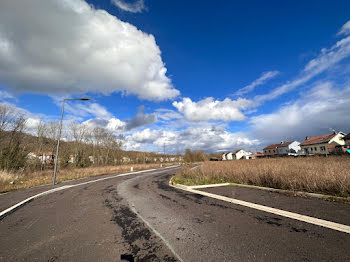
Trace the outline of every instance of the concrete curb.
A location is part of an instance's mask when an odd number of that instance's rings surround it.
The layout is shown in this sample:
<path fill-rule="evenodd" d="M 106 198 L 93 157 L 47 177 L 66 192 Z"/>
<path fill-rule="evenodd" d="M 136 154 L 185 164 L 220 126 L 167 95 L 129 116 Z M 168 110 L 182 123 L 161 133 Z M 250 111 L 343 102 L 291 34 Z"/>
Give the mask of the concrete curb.
<path fill-rule="evenodd" d="M 92 180 L 85 182 L 72 185 L 66 185 L 59 187 L 54 188 L 40 193 L 32 196 L 8 208 L 0 212 L 0 221 L 5 217 L 10 214 L 14 212 L 25 205 L 31 202 L 37 198 L 56 192 L 75 187 L 79 186 L 93 183 L 110 179 L 120 177 L 137 174 L 153 171 L 161 170 L 178 167 L 180 165 L 173 165 L 175 166 L 171 166 L 162 168 L 150 169 L 138 171 L 119 174 L 115 175 L 111 175 L 107 177 L 98 179 Z"/>
<path fill-rule="evenodd" d="M 169 181 L 169 186 L 195 194 L 204 196 L 227 202 L 246 207 L 265 212 L 284 217 L 323 227 L 345 233 L 350 234 L 350 226 L 329 221 L 317 218 L 296 213 L 280 209 L 270 207 L 241 200 L 211 193 L 191 188 L 191 187 L 180 184 L 174 183 L 172 177 Z"/>

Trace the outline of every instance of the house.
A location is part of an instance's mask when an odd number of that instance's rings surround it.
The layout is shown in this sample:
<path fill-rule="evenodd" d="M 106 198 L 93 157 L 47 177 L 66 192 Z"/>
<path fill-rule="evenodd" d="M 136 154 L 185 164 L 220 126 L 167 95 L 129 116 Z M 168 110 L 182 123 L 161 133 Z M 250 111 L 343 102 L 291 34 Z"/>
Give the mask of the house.
<path fill-rule="evenodd" d="M 333 133 L 309 137 L 307 136 L 306 138 L 300 145 L 303 151 L 307 154 L 322 154 L 324 155 L 329 154 L 334 152 L 335 147 L 339 145 L 341 146 L 345 145 L 345 141 L 343 139 L 345 136 L 345 134 L 341 132 L 335 133 L 337 132 L 331 132 Z"/>
<path fill-rule="evenodd" d="M 75 161 L 75 159 L 74 155 L 70 154 L 72 155 L 69 155 L 69 158 L 67 162 L 70 163 L 74 163 Z"/>
<path fill-rule="evenodd" d="M 235 159 L 234 152 L 230 152 L 228 153 L 223 153 L 222 156 L 222 160 L 231 160 Z"/>
<path fill-rule="evenodd" d="M 250 156 L 250 160 L 251 159 L 261 158 L 265 156 L 264 153 L 258 152 L 254 152 L 256 153 L 252 153 Z"/>
<path fill-rule="evenodd" d="M 264 151 L 264 155 L 267 156 L 277 156 L 278 154 L 278 146 L 281 144 L 273 144 L 269 145 L 263 149 Z"/>
<path fill-rule="evenodd" d="M 54 154 L 53 156 L 52 152 L 45 152 L 41 153 L 35 152 L 30 152 L 29 154 L 28 152 L 27 158 L 30 160 L 39 159 L 39 161 L 43 164 L 48 164 L 53 163 L 54 159 Z"/>
<path fill-rule="evenodd" d="M 128 157 L 124 156 L 122 158 L 122 162 L 124 163 L 128 163 L 132 160 Z"/>
<path fill-rule="evenodd" d="M 297 153 L 301 151 L 300 142 L 297 141 L 285 142 L 282 141 L 277 147 L 278 149 L 278 154 L 281 155 L 296 155 Z"/>
<path fill-rule="evenodd" d="M 238 160 L 241 159 L 249 159 L 251 154 L 253 153 L 249 152 L 248 152 L 242 149 L 238 149 L 240 150 L 236 150 L 234 153 L 234 159 Z"/>
<path fill-rule="evenodd" d="M 93 163 L 94 165 L 95 161 L 94 156 L 88 156 L 90 163 Z"/>
<path fill-rule="evenodd" d="M 285 142 L 283 141 L 278 144 L 272 144 L 264 148 L 264 155 L 269 156 L 276 156 L 291 155 L 295 155 L 299 152 L 301 151 L 300 142 L 296 141 Z"/>

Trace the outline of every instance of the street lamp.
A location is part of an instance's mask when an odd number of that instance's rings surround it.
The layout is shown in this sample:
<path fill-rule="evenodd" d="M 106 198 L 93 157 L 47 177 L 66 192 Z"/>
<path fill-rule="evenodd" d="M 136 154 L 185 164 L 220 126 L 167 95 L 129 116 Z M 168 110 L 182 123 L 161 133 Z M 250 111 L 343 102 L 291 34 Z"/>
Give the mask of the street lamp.
<path fill-rule="evenodd" d="M 52 181 L 52 182 L 54 186 L 56 182 L 56 178 L 57 168 L 58 160 L 59 150 L 60 142 L 62 127 L 62 123 L 64 111 L 64 105 L 65 101 L 70 101 L 74 100 L 87 101 L 91 99 L 87 98 L 78 98 L 76 99 L 63 99 L 62 106 L 61 118 L 60 122 L 58 138 L 57 142 L 56 155 L 54 166 L 53 180 Z"/>

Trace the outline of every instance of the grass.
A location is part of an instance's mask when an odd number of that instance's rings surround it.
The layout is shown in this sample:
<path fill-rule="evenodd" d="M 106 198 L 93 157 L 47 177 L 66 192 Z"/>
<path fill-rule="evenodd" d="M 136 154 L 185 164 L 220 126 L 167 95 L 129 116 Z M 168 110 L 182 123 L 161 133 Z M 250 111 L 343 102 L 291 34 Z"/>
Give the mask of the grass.
<path fill-rule="evenodd" d="M 325 194 L 343 197 L 350 197 L 350 157 L 331 156 L 331 157 L 286 158 L 245 160 L 233 161 L 205 162 L 199 167 L 194 169 L 185 168 L 176 174 L 173 181 L 177 183 L 188 185 L 199 185 L 221 183 L 236 183 L 261 186 L 296 191 L 300 191 Z"/>
<path fill-rule="evenodd" d="M 0 171 L 0 193 L 21 189 L 23 189 L 52 183 L 53 170 L 46 170 L 44 171 L 40 171 L 29 173 L 11 173 L 4 171 Z M 59 170 L 58 171 L 56 180 L 58 183 L 69 180 L 73 180 L 87 177 L 91 177 L 109 174 L 115 174 L 122 173 L 130 171 L 131 166 L 136 171 L 154 168 L 159 168 L 161 164 L 129 164 L 131 165 L 109 166 L 94 167 L 82 168 L 70 168 Z M 164 166 L 173 165 L 170 163 L 162 165 Z"/>

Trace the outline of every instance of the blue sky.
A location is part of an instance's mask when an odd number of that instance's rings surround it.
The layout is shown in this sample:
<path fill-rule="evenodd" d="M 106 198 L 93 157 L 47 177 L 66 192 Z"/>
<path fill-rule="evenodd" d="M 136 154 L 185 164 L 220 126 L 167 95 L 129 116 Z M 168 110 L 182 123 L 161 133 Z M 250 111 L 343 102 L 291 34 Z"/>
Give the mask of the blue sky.
<path fill-rule="evenodd" d="M 0 19 L 0 103 L 11 104 L 29 117 L 28 130 L 32 130 L 40 119 L 46 122 L 58 120 L 60 112 L 60 100 L 64 97 L 88 96 L 94 99 L 90 103 L 71 102 L 67 107 L 65 118 L 67 122 L 74 121 L 93 127 L 98 126 L 106 128 L 117 135 L 125 134 L 124 149 L 160 151 L 165 143 L 169 152 L 182 152 L 186 147 L 214 152 L 245 148 L 251 150 L 259 150 L 267 144 L 284 140 L 302 140 L 306 136 L 328 133 L 332 130 L 350 132 L 350 117 L 348 113 L 350 106 L 349 70 L 350 43 L 349 1 L 308 1 L 297 3 L 293 1 L 213 1 L 109 0 L 98 1 L 68 0 L 35 0 L 30 4 L 6 0 L 1 4 Z"/>

